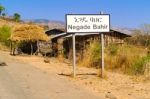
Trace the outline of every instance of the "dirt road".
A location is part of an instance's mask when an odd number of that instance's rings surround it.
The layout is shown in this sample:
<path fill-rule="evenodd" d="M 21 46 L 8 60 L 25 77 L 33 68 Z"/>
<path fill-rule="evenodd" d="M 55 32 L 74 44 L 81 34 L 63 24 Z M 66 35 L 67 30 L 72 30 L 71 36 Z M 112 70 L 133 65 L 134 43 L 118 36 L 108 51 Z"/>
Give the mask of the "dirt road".
<path fill-rule="evenodd" d="M 8 56 L 8 53 L 2 52 L 0 52 L 0 61 L 3 61 L 7 63 L 9 65 L 7 66 L 0 66 L 0 99 L 105 99 L 103 98 L 102 98 L 91 91 L 80 87 L 70 82 L 64 77 L 62 77 L 55 72 L 48 72 L 44 71 L 41 69 L 37 68 L 31 64 L 29 63 L 20 61 L 16 59 L 11 56 Z"/>

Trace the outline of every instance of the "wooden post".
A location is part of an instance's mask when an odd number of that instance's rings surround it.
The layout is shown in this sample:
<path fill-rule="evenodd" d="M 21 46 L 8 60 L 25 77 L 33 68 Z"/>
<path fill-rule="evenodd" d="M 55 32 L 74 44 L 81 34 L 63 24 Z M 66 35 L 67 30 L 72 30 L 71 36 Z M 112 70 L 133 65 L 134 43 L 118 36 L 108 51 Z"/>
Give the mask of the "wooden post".
<path fill-rule="evenodd" d="M 105 34 L 101 33 L 101 76 L 103 79 L 104 75 L 104 35 Z M 100 14 L 103 14 L 103 12 L 100 12 Z"/>
<path fill-rule="evenodd" d="M 12 55 L 13 45 L 12 46 L 12 41 L 10 41 L 10 55 Z"/>
<path fill-rule="evenodd" d="M 33 47 L 32 42 L 30 42 L 31 52 L 30 54 L 33 55 Z"/>
<path fill-rule="evenodd" d="M 105 34 L 101 33 L 101 76 L 103 79 L 104 75 L 104 35 Z"/>
<path fill-rule="evenodd" d="M 39 41 L 38 39 L 36 43 L 37 45 L 37 54 L 38 56 L 40 51 L 39 46 Z"/>
<path fill-rule="evenodd" d="M 76 75 L 76 53 L 75 40 L 75 34 L 76 33 L 72 34 L 72 38 L 73 46 L 73 77 L 77 76 Z"/>

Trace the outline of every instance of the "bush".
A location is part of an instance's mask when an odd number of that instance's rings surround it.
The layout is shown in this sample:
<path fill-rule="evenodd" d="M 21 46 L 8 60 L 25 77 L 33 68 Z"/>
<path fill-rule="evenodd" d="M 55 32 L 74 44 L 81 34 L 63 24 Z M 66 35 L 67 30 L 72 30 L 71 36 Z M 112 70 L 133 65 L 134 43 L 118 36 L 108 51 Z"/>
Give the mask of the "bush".
<path fill-rule="evenodd" d="M 134 63 L 134 64 L 130 69 L 130 73 L 133 74 L 137 75 L 138 74 L 144 74 L 144 65 L 148 62 L 150 62 L 150 55 L 148 55 L 146 56 L 141 58 Z"/>
<path fill-rule="evenodd" d="M 89 52 L 91 53 L 91 58 L 92 64 L 99 65 L 99 64 L 101 60 L 101 46 L 99 42 L 94 41 L 90 46 Z"/>
<path fill-rule="evenodd" d="M 108 49 L 111 56 L 112 55 L 116 55 L 118 51 L 118 46 L 114 44 L 111 44 Z"/>
<path fill-rule="evenodd" d="M 150 46 L 150 25 L 148 24 L 144 24 L 140 27 L 142 28 L 132 30 L 132 37 L 126 38 L 125 41 L 129 43 L 127 44 L 130 44 L 138 46 L 143 46 L 147 47 Z"/>
<path fill-rule="evenodd" d="M 100 65 L 101 57 L 101 46 L 99 42 L 95 40 L 94 41 L 90 43 L 90 44 L 85 51 L 83 60 L 81 61 L 82 65 L 90 67 L 98 67 Z"/>
<path fill-rule="evenodd" d="M 121 46 L 117 46 L 118 50 L 117 48 L 117 53 L 116 53 L 112 55 L 113 54 L 109 54 L 113 51 L 109 49 L 111 48 L 106 48 L 105 59 L 105 65 L 107 69 L 112 70 L 119 70 L 124 73 L 128 73 L 133 74 L 136 74 L 131 72 L 136 72 L 140 74 L 141 71 L 139 70 L 141 70 L 140 67 L 142 68 L 143 65 L 141 66 L 139 66 L 141 61 L 143 60 L 143 57 L 145 57 L 147 53 L 145 52 L 147 51 L 142 48 L 139 48 L 135 46 L 127 45 L 123 45 Z M 141 63 L 143 64 L 145 63 Z M 140 63 L 137 63 L 138 62 Z"/>
<path fill-rule="evenodd" d="M 3 45 L 9 46 L 9 42 L 8 39 L 10 38 L 11 34 L 11 28 L 9 26 L 5 25 L 1 27 L 0 30 L 0 43 L 5 44 Z"/>
<path fill-rule="evenodd" d="M 150 55 L 147 56 L 147 50 L 146 50 L 143 48 L 131 45 L 123 44 L 125 45 L 115 45 L 111 44 L 110 46 L 106 46 L 105 49 L 105 69 L 110 70 L 115 70 L 128 74 L 143 74 L 144 72 L 144 68 L 143 68 L 145 63 L 149 61 L 150 61 Z M 81 60 L 82 65 L 90 67 L 100 67 L 101 59 L 101 46 L 99 42 L 97 41 L 93 41 L 87 48 L 87 50 L 85 50 L 84 57 L 82 61 Z"/>

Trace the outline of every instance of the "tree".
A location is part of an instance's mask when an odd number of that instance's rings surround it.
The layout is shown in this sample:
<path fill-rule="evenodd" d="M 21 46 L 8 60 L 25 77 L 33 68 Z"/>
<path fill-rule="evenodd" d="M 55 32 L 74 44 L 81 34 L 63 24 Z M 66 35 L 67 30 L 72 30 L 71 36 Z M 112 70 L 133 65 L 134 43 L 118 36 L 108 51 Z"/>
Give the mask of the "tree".
<path fill-rule="evenodd" d="M 0 6 L 0 16 L 4 10 L 5 12 L 5 7 L 1 5 Z"/>
<path fill-rule="evenodd" d="M 145 24 L 141 25 L 142 26 L 138 29 L 132 30 L 132 37 L 126 39 L 126 41 L 130 44 L 141 46 L 150 47 L 150 24 Z"/>
<path fill-rule="evenodd" d="M 13 18 L 16 22 L 20 21 L 21 15 L 17 13 L 14 13 Z"/>
<path fill-rule="evenodd" d="M 5 17 L 6 15 L 6 13 L 2 13 L 2 16 Z"/>
<path fill-rule="evenodd" d="M 143 24 L 141 28 L 143 33 L 145 37 L 146 43 L 145 41 L 145 46 L 149 46 L 150 44 L 150 38 L 149 40 L 150 34 L 150 24 L 144 24 L 144 26 Z"/>
<path fill-rule="evenodd" d="M 33 47 L 32 42 L 39 41 L 39 40 L 43 41 L 47 41 L 49 39 L 47 35 L 45 34 L 44 29 L 36 25 L 18 25 L 20 26 L 15 26 L 12 31 L 11 40 L 12 41 L 29 41 L 31 45 L 31 56 L 33 53 Z"/>

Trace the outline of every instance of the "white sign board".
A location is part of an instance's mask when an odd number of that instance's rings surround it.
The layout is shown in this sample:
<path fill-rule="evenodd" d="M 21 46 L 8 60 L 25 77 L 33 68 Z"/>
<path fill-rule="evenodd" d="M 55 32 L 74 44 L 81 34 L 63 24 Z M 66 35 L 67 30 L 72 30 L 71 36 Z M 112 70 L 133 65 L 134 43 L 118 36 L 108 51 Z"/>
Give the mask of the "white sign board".
<path fill-rule="evenodd" d="M 110 30 L 110 15 L 106 14 L 108 15 L 104 14 L 100 15 L 101 14 L 87 15 L 83 14 L 85 15 L 80 14 L 82 15 L 77 15 L 69 14 L 67 15 L 66 16 L 66 29 L 67 33 L 92 33 L 105 32 L 109 32 Z"/>

